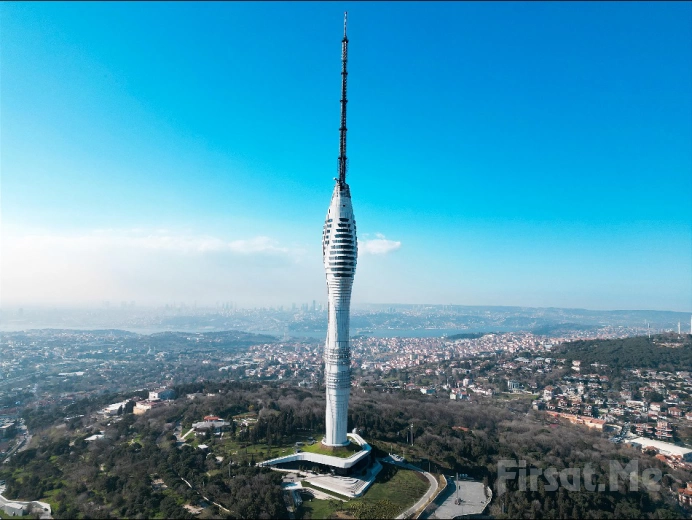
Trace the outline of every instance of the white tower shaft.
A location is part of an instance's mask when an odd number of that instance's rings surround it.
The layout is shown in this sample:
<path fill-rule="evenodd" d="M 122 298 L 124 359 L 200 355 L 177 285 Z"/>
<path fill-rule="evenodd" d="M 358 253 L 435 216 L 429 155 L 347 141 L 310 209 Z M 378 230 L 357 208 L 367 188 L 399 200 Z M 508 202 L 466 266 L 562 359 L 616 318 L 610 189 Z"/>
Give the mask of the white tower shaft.
<path fill-rule="evenodd" d="M 346 12 L 344 18 L 344 34 L 342 42 L 342 87 L 340 139 L 338 165 L 339 177 L 337 178 L 324 227 L 322 240 L 323 260 L 326 276 L 328 295 L 328 329 L 325 348 L 326 422 L 326 433 L 323 443 L 329 446 L 343 446 L 349 443 L 347 436 L 348 404 L 350 393 L 350 336 L 349 338 L 351 292 L 357 259 L 357 247 L 356 226 L 351 203 L 350 189 L 346 181 L 347 160 L 346 155 L 346 133 L 347 73 L 348 39 L 346 33 Z"/>
<path fill-rule="evenodd" d="M 325 378 L 327 403 L 326 408 L 326 435 L 323 443 L 332 446 L 348 445 L 347 432 L 348 404 L 350 392 L 350 339 L 349 335 L 351 290 L 357 261 L 357 249 L 356 226 L 353 214 L 348 185 L 337 182 L 333 194 L 324 228 L 323 239 L 323 258 L 326 274 L 328 294 L 328 329 L 325 350 Z"/>

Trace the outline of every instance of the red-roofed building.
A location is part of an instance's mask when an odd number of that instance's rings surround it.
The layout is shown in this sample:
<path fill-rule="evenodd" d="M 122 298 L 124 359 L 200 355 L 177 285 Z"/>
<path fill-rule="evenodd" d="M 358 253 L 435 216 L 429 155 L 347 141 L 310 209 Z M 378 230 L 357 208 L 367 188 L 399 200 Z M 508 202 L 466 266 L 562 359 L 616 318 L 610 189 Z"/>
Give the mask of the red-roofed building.
<path fill-rule="evenodd" d="M 692 507 L 692 482 L 688 482 L 686 488 L 680 489 L 678 491 L 678 496 L 679 502 L 682 506 L 687 507 Z"/>
<path fill-rule="evenodd" d="M 555 412 L 551 412 L 547 412 L 547 414 L 553 417 L 557 417 L 566 419 L 570 421 L 570 423 L 575 424 L 583 425 L 593 429 L 603 430 L 606 421 L 601 419 L 592 418 L 592 417 L 578 415 L 574 414 Z"/>
<path fill-rule="evenodd" d="M 672 429 L 668 421 L 662 420 L 658 420 L 657 423 L 655 435 L 658 439 L 672 438 Z"/>
<path fill-rule="evenodd" d="M 635 428 L 638 434 L 649 434 L 653 432 L 653 426 L 649 424 L 645 423 L 637 423 L 636 425 L 635 423 Z"/>

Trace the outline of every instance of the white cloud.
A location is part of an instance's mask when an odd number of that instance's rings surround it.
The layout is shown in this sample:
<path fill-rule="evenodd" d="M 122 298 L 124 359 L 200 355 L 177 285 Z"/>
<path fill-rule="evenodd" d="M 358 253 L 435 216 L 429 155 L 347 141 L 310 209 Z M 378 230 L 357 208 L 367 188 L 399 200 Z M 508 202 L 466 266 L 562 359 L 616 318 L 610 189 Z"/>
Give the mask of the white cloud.
<path fill-rule="evenodd" d="M 384 235 L 378 233 L 375 239 L 365 239 L 359 241 L 359 251 L 360 251 L 366 254 L 383 255 L 399 249 L 401 246 L 401 242 L 386 239 Z"/>
<path fill-rule="evenodd" d="M 101 229 L 75 233 L 52 233 L 48 231 L 14 229 L 9 233 L 6 227 L 2 235 L 0 262 L 0 304 L 97 304 L 105 300 L 116 301 L 136 300 L 140 304 L 196 300 L 200 302 L 231 301 L 243 305 L 288 304 L 326 296 L 319 243 L 301 244 L 281 242 L 267 236 L 224 238 L 210 234 L 168 229 Z M 363 235 L 358 245 L 362 255 L 384 255 L 400 248 L 401 242 L 389 240 L 381 234 Z M 366 285 L 365 262 L 361 266 L 360 284 Z"/>
<path fill-rule="evenodd" d="M 5 246 L 13 250 L 62 249 L 77 251 L 115 249 L 132 249 L 161 250 L 184 253 L 199 253 L 228 251 L 241 254 L 262 253 L 289 253 L 289 248 L 278 246 L 276 241 L 266 236 L 258 236 L 250 239 L 227 241 L 211 236 L 175 235 L 166 230 L 158 230 L 151 232 L 139 229 L 130 230 L 96 230 L 88 234 L 76 235 L 35 234 L 17 237 L 9 236 L 4 239 Z"/>
<path fill-rule="evenodd" d="M 2 302 L 40 302 L 44 303 L 100 301 L 108 299 L 117 300 L 158 301 L 188 299 L 228 299 L 231 294 L 239 301 L 252 298 L 267 299 L 275 292 L 284 294 L 285 301 L 289 301 L 292 293 L 300 292 L 300 278 L 290 274 L 305 271 L 305 250 L 279 243 L 270 237 L 260 236 L 245 239 L 227 240 L 214 236 L 172 232 L 168 230 L 136 229 L 123 230 L 103 229 L 76 234 L 54 234 L 42 232 L 3 234 L 0 268 L 0 283 Z M 315 283 L 319 283 L 319 262 L 316 258 Z"/>
<path fill-rule="evenodd" d="M 249 240 L 239 240 L 227 243 L 228 249 L 235 252 L 244 253 L 271 252 L 289 253 L 289 249 L 284 247 L 278 247 L 275 240 L 269 238 L 264 236 L 259 236 Z"/>

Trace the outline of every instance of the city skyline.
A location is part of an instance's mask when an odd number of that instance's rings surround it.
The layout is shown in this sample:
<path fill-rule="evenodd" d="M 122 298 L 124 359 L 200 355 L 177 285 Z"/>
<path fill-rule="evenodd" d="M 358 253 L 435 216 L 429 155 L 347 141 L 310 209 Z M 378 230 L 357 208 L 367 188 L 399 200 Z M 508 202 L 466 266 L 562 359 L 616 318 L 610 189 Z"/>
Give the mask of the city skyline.
<path fill-rule="evenodd" d="M 353 125 L 361 129 L 351 140 L 360 230 L 359 283 L 354 287 L 353 302 L 625 309 L 692 310 L 692 197 L 691 50 L 689 3 L 542 4 L 350 4 L 338 4 L 2 4 L 1 27 L 2 264 L 0 306 L 85 305 L 137 300 L 138 304 L 233 301 L 242 306 L 275 305 L 324 299 L 316 221 L 323 219 L 322 195 L 334 173 L 336 100 L 333 37 L 344 8 L 353 13 L 355 80 L 351 85 Z"/>

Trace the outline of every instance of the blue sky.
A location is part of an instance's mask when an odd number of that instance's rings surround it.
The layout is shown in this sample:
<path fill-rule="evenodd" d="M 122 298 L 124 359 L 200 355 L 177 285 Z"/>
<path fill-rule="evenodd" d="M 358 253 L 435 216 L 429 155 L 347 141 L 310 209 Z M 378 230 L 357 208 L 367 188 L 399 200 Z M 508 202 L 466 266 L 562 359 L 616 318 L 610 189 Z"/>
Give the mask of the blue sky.
<path fill-rule="evenodd" d="M 250 305 L 326 300 L 320 241 L 338 156 L 340 44 L 343 10 L 349 10 L 349 177 L 361 243 L 354 302 L 480 304 L 692 311 L 692 4 L 680 2 L 492 3 L 343 2 L 269 3 L 3 3 L 0 7 L 0 124 L 2 211 L 2 304 L 194 301 L 230 301 Z"/>

